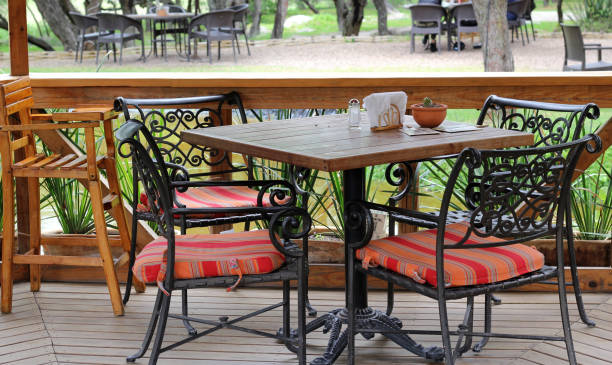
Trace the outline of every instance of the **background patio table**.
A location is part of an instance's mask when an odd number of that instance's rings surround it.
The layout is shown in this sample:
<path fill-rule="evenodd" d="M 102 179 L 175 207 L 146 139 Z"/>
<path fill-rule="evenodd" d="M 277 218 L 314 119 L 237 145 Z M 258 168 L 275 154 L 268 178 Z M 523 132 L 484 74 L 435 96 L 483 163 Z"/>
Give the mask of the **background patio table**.
<path fill-rule="evenodd" d="M 166 32 L 167 22 L 172 21 L 183 22 L 186 29 L 190 18 L 195 16 L 195 13 L 182 13 L 178 12 L 176 13 L 168 13 L 165 15 L 158 15 L 157 13 L 135 14 L 127 14 L 128 17 L 135 20 L 148 22 L 151 35 L 151 43 L 152 47 L 149 56 L 153 50 L 155 41 L 154 36 L 154 28 L 156 20 L 160 23 L 161 33 L 162 54 L 167 61 L 167 51 L 166 46 L 167 40 L 167 36 Z M 175 46 L 178 55 L 183 57 L 180 47 Z"/>
<path fill-rule="evenodd" d="M 239 125 L 224 126 L 183 131 L 182 136 L 187 142 L 292 164 L 298 166 L 330 172 L 343 170 L 345 202 L 365 199 L 365 167 L 375 165 L 414 160 L 460 152 L 467 147 L 483 149 L 514 147 L 533 144 L 533 134 L 487 127 L 473 131 L 432 135 L 409 136 L 398 129 L 376 132 L 370 131 L 368 119 L 362 112 L 361 129 L 348 129 L 348 114 L 339 114 Z M 396 327 L 399 321 L 368 307 L 366 276 L 362 273 L 355 273 L 355 298 L 345 297 L 346 301 L 353 300 L 360 320 L 368 321 L 374 319 Z M 406 335 L 394 334 L 388 337 L 401 346 L 422 357 L 438 359 L 443 355 L 443 350 L 437 347 L 424 348 Z M 346 346 L 346 336 L 338 336 L 339 332 L 329 331 L 333 337 L 324 355 L 314 360 L 311 364 L 332 364 Z M 307 328 L 307 333 L 339 319 L 346 324 L 346 313 L 344 309 L 337 309 L 310 322 Z M 345 243 L 354 242 L 360 240 L 360 232 L 346 228 Z M 345 244 L 345 256 L 350 252 Z"/>

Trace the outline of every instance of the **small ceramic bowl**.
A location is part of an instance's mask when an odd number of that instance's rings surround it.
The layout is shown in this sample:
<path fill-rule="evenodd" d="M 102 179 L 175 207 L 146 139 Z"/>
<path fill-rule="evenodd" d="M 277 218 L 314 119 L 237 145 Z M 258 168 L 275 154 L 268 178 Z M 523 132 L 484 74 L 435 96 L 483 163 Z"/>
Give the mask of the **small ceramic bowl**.
<path fill-rule="evenodd" d="M 411 107 L 413 117 L 416 123 L 425 128 L 433 128 L 439 126 L 443 122 L 446 117 L 447 113 L 447 105 L 443 104 L 437 104 L 431 107 L 425 107 L 421 104 L 412 104 Z"/>

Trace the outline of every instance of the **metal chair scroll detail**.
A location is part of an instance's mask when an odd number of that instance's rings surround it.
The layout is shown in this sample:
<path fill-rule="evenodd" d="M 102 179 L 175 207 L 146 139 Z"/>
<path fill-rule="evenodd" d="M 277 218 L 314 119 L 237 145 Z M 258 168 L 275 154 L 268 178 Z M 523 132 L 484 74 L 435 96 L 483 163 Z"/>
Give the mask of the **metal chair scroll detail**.
<path fill-rule="evenodd" d="M 41 279 L 41 265 L 61 265 L 103 267 L 114 313 L 121 316 L 124 312 L 116 271 L 116 267 L 127 264 L 129 259 L 130 241 L 115 164 L 115 149 L 111 121 L 118 115 L 110 110 L 88 110 L 65 113 L 45 114 L 30 114 L 33 103 L 30 81 L 27 77 L 0 86 L 0 99 L 2 114 L 0 129 L 3 187 L 4 203 L 2 286 L 2 313 L 11 312 L 12 296 L 12 264 L 29 264 L 31 291 L 39 291 Z M 90 194 L 96 233 L 90 236 L 64 237 L 60 240 L 49 239 L 41 235 L 39 178 L 61 178 L 76 179 L 85 185 Z M 34 131 L 47 131 L 79 128 L 84 131 L 86 146 L 86 155 L 74 153 L 45 155 L 36 152 Z M 14 200 L 7 197 L 13 196 L 15 177 L 27 178 L 29 205 L 30 248 L 25 254 L 14 253 Z M 92 240 L 98 248 L 100 256 L 62 256 L 41 254 L 41 244 L 84 246 L 92 246 Z M 104 214 L 104 210 L 111 210 L 116 220 L 120 238 L 109 240 Z M 96 156 L 94 128 L 98 127 L 103 124 L 106 153 L 101 156 Z M 110 192 L 103 197 L 99 169 L 105 169 Z M 111 251 L 111 244 L 123 247 L 123 254 L 114 261 Z M 144 285 L 137 281 L 137 290 L 144 291 Z M 10 124 L 13 118 L 19 118 L 20 124 Z M 25 156 L 22 160 L 17 153 L 22 151 Z M 81 122 L 66 123 L 75 119 Z"/>

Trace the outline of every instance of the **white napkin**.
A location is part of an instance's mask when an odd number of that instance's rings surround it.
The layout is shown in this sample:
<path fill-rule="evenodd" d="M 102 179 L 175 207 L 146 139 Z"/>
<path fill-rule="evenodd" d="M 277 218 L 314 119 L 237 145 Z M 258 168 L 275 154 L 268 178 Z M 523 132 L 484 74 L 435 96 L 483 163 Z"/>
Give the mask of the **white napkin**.
<path fill-rule="evenodd" d="M 406 111 L 407 95 L 406 93 L 402 91 L 395 92 L 375 93 L 369 95 L 363 99 L 363 104 L 366 109 L 371 128 L 384 127 L 395 124 L 402 125 L 402 118 Z"/>

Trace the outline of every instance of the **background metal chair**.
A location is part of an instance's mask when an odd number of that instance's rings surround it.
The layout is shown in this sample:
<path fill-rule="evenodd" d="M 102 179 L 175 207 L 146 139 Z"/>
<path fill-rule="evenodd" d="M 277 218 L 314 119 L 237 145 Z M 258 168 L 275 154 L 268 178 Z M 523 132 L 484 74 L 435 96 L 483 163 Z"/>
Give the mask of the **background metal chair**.
<path fill-rule="evenodd" d="M 157 282 L 159 289 L 149 325 L 141 349 L 134 355 L 126 358 L 129 363 L 144 355 L 156 329 L 156 336 L 148 364 L 155 364 L 160 353 L 223 328 L 232 329 L 279 340 L 291 351 L 296 352 L 301 365 L 306 364 L 305 285 L 304 280 L 306 263 L 303 252 L 295 242 L 301 240 L 304 246 L 311 226 L 311 219 L 305 210 L 291 206 L 295 199 L 295 192 L 289 184 L 283 181 L 267 181 L 262 190 L 279 186 L 289 189 L 292 199 L 278 206 L 241 208 L 177 208 L 173 202 L 172 190 L 203 186 L 207 186 L 206 182 L 182 181 L 173 181 L 167 171 L 173 167 L 166 164 L 156 142 L 143 123 L 130 119 L 115 133 L 120 141 L 119 152 L 125 157 L 131 157 L 140 180 L 145 182 L 143 186 L 161 236 L 146 246 L 137 259 L 134 272 L 148 282 Z M 206 287 L 234 287 L 240 284 L 283 281 L 283 298 L 281 302 L 233 319 L 222 317 L 218 320 L 194 318 L 183 312 L 181 315 L 169 314 L 172 291 Z M 177 237 L 174 232 L 174 217 L 183 215 L 240 214 L 257 215 L 268 224 L 268 229 L 218 235 L 184 235 Z M 161 348 L 168 318 L 208 325 L 207 329 L 197 334 L 191 333 L 187 338 Z M 276 334 L 244 327 L 239 322 L 280 307 L 283 311 L 283 325 Z M 298 294 L 297 332 L 292 333 L 290 326 L 290 280 L 297 280 Z"/>
<path fill-rule="evenodd" d="M 248 40 L 246 32 L 246 18 L 249 6 L 249 4 L 245 3 L 228 8 L 235 11 L 234 16 L 232 31 L 234 34 L 236 42 L 238 52 L 240 55 L 240 49 L 238 39 L 238 35 L 241 34 L 244 36 L 247 50 L 249 56 L 251 55 L 249 47 Z"/>
<path fill-rule="evenodd" d="M 576 25 L 571 25 L 561 24 L 564 40 L 565 55 L 564 60 L 563 71 L 599 71 L 612 70 L 612 63 L 608 62 L 602 61 L 602 50 L 612 50 L 612 47 L 604 47 L 599 43 L 584 43 L 580 27 Z M 586 51 L 597 51 L 598 55 L 598 61 L 593 63 L 586 63 Z M 568 61 L 576 61 L 581 63 L 579 64 L 568 65 Z"/>
<path fill-rule="evenodd" d="M 216 41 L 218 45 L 218 58 L 220 61 L 221 47 L 221 41 L 229 40 L 232 44 L 234 62 L 236 62 L 235 35 L 230 29 L 233 29 L 235 10 L 218 10 L 197 16 L 191 19 L 188 29 L 188 61 L 190 60 L 191 54 L 191 40 L 194 40 L 194 52 L 197 53 L 197 39 L 206 40 L 207 50 L 207 54 L 209 58 L 209 63 L 212 63 L 212 55 L 210 49 L 210 43 Z M 206 30 L 200 30 L 203 25 Z"/>
<path fill-rule="evenodd" d="M 353 298 L 355 272 L 359 271 L 406 288 L 438 301 L 441 331 L 423 331 L 408 329 L 411 334 L 441 334 L 447 365 L 454 364 L 456 358 L 471 348 L 473 336 L 483 336 L 474 349 L 479 352 L 491 337 L 516 338 L 564 342 L 570 364 L 576 364 L 567 305 L 564 274 L 564 239 L 571 230 L 570 184 L 577 161 L 584 149 L 594 153 L 601 149 L 601 140 L 594 134 L 584 138 L 566 143 L 535 148 L 504 150 L 484 150 L 466 149 L 459 155 L 449 177 L 438 214 L 431 214 L 366 202 L 347 202 L 347 226 L 361 227 L 365 225 L 363 239 L 350 247 L 352 254 L 348 255 L 348 297 Z M 492 292 L 557 278 L 564 336 L 535 336 L 531 334 L 500 334 L 492 332 L 490 297 Z M 390 214 L 401 214 L 429 221 L 436 228 L 371 241 L 373 221 L 369 210 L 381 211 Z M 462 223 L 449 224 L 448 214 L 454 194 L 459 191 L 469 194 L 476 189 L 479 195 L 467 220 Z M 467 298 L 467 309 L 463 321 L 454 333 L 458 338 L 455 346 L 451 344 L 446 301 Z M 555 266 L 545 266 L 543 254 L 521 243 L 549 235 L 556 236 L 557 262 Z M 355 317 L 355 306 L 349 302 L 349 364 L 354 358 L 354 336 L 360 332 L 360 325 L 377 326 Z M 485 295 L 485 323 L 483 333 L 473 332 L 474 297 L 478 295 Z M 466 188 L 458 182 L 460 173 L 465 170 L 470 174 L 481 176 L 479 180 Z M 522 204 L 533 205 L 535 200 L 539 201 L 538 214 L 516 214 L 516 208 Z M 398 334 L 402 332 L 398 326 L 382 324 L 375 329 L 382 333 L 390 330 L 395 335 L 390 338 L 399 343 Z M 487 275 L 478 275 L 479 268 L 486 267 Z"/>
<path fill-rule="evenodd" d="M 87 30 L 98 27 L 98 20 L 95 16 L 87 15 L 83 15 L 77 12 L 68 12 L 75 25 L 79 30 L 79 34 L 77 40 L 75 54 L 75 62 L 79 61 L 79 51 L 80 53 L 80 62 L 82 63 L 83 57 L 84 43 L 91 40 L 94 44 L 95 49 L 97 49 L 97 40 L 100 33 L 98 32 L 92 32 L 88 33 Z M 107 35 L 110 33 L 106 32 L 102 35 Z M 108 44 L 107 49 L 108 51 Z"/>
<path fill-rule="evenodd" d="M 461 51 L 461 33 L 478 33 L 479 29 L 473 7 L 471 2 L 469 3 L 465 3 L 459 4 L 452 8 L 452 9 L 448 23 L 448 49 L 451 50 L 451 39 L 450 35 L 452 30 L 456 31 L 457 39 L 457 51 Z"/>
<path fill-rule="evenodd" d="M 141 44 L 141 58 L 144 63 L 146 59 L 144 47 L 144 34 L 141 23 L 126 16 L 118 14 L 104 13 L 99 13 L 95 16 L 98 18 L 98 30 L 100 33 L 97 39 L 96 62 L 98 65 L 99 55 L 99 48 L 100 44 L 112 44 L 114 61 L 116 62 L 116 51 L 115 44 L 120 43 L 120 54 L 119 63 L 122 63 L 123 50 L 125 42 L 133 40 L 140 40 Z M 128 32 L 129 28 L 135 29 L 135 32 Z"/>
<path fill-rule="evenodd" d="M 411 34 L 411 53 L 414 53 L 415 49 L 415 38 L 416 34 L 431 35 L 437 35 L 441 37 L 443 29 L 443 20 L 445 16 L 445 12 L 441 5 L 427 4 L 414 4 L 409 7 L 411 14 L 412 21 Z M 438 47 L 438 52 L 440 52 L 440 47 Z"/>
<path fill-rule="evenodd" d="M 518 40 L 519 31 L 521 37 L 522 45 L 525 46 L 525 39 L 523 33 L 523 27 L 525 27 L 526 29 L 525 16 L 529 3 L 525 0 L 516 0 L 508 3 L 507 18 L 509 28 L 511 32 L 511 41 L 513 43 L 515 34 Z M 529 44 L 529 39 L 527 34 L 527 41 Z"/>
<path fill-rule="evenodd" d="M 535 138 L 533 147 L 551 146 L 579 139 L 584 133 L 584 126 L 586 122 L 598 119 L 600 114 L 599 108 L 594 104 L 577 105 L 548 103 L 499 97 L 491 94 L 484 103 L 476 123 L 478 125 L 484 125 L 490 123 L 493 127 L 530 132 L 534 134 Z M 403 186 L 400 192 L 389 199 L 389 206 L 396 206 L 408 193 L 413 185 L 416 174 L 409 162 L 388 165 L 386 174 L 388 182 L 396 186 Z M 475 206 L 471 202 L 477 200 L 478 192 L 469 190 L 464 194 L 459 191 L 454 195 L 457 199 L 466 201 L 469 210 L 449 210 L 447 222 L 459 222 L 467 220 Z M 404 223 L 426 228 L 435 228 L 434 223 L 411 216 L 405 216 L 400 213 L 390 213 L 389 234 L 395 235 L 395 222 Z M 438 161 L 436 165 L 432 165 L 432 169 L 438 173 L 447 174 L 447 170 L 453 166 L 456 155 L 436 157 L 433 161 Z M 573 243 L 573 236 L 569 235 L 568 240 L 568 248 L 572 278 L 572 283 L 579 283 L 578 274 Z M 588 318 L 584 306 L 579 285 L 575 285 L 574 289 L 577 305 L 582 321 L 589 326 L 594 326 L 594 322 Z M 393 285 L 389 284 L 387 313 L 391 314 L 393 306 Z M 470 182 L 478 181 L 479 177 L 475 175 L 467 177 Z M 415 161 L 419 163 L 427 163 L 427 161 Z"/>

